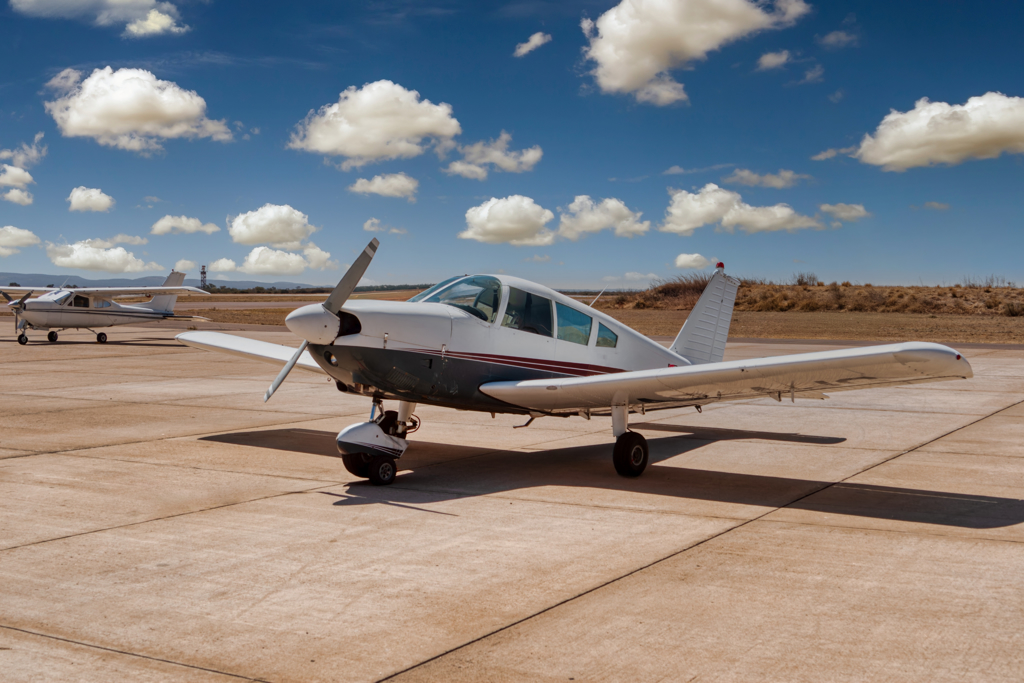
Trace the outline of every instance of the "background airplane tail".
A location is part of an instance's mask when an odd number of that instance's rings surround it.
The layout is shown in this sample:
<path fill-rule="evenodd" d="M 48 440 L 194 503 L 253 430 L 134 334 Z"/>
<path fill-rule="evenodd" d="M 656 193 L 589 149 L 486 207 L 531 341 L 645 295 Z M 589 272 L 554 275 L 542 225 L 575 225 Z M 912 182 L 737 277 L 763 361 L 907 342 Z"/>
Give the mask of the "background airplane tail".
<path fill-rule="evenodd" d="M 144 306 L 157 311 L 172 311 L 176 302 L 177 295 L 159 295 L 153 297 L 151 301 Z M 176 287 L 182 285 L 186 274 L 172 270 L 170 274 L 162 285 Z"/>
<path fill-rule="evenodd" d="M 719 263 L 717 269 L 681 329 L 669 350 L 684 357 L 694 364 L 702 364 L 722 361 L 739 283 L 739 280 L 725 275 L 723 263 Z"/>

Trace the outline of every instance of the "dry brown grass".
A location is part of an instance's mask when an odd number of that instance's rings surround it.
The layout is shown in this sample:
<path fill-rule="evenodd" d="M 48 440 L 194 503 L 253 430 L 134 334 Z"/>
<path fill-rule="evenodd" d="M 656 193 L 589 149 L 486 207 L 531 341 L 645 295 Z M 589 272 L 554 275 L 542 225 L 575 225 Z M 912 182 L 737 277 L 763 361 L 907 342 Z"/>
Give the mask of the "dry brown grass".
<path fill-rule="evenodd" d="M 740 286 L 735 307 L 735 311 L 768 312 L 811 312 L 824 311 L 984 316 L 995 315 L 1019 316 L 1024 305 L 1024 289 L 1005 287 L 980 287 L 856 286 L 847 284 L 784 284 L 745 282 Z M 604 305 L 613 310 L 690 310 L 699 296 L 696 280 L 691 287 L 681 286 L 675 281 L 657 283 L 645 291 L 621 295 Z"/>

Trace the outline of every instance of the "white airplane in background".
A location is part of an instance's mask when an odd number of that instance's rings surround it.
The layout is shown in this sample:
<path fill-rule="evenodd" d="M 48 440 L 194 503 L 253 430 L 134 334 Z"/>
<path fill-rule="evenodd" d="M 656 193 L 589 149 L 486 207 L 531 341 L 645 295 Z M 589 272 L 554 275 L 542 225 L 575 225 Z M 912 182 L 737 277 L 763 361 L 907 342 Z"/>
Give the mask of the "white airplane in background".
<path fill-rule="evenodd" d="M 216 332 L 194 331 L 177 335 L 182 344 L 284 365 L 263 399 L 268 400 L 294 366 L 330 375 L 339 390 L 372 398 L 370 422 L 351 425 L 337 435 L 337 446 L 347 470 L 378 485 L 390 484 L 397 474 L 396 460 L 407 450 L 407 435 L 420 426 L 413 412 L 417 403 L 493 413 L 519 413 L 534 418 L 610 415 L 615 442 L 613 463 L 620 476 L 639 477 L 649 459 L 646 438 L 628 429 L 629 414 L 663 409 L 758 398 L 826 398 L 825 392 L 972 378 L 971 365 L 953 349 L 933 343 L 917 342 L 723 362 L 724 350 L 739 281 L 726 275 L 721 263 L 672 345 L 667 349 L 599 311 L 541 285 L 505 275 L 472 275 L 448 279 L 404 302 L 348 299 L 376 252 L 379 240 L 373 239 L 323 304 L 306 305 L 287 315 L 287 328 L 304 340 L 298 349 Z M 384 399 L 398 401 L 398 411 L 383 411 Z"/>
<path fill-rule="evenodd" d="M 174 315 L 173 310 L 178 294 L 209 294 L 203 290 L 182 285 L 185 274 L 173 270 L 162 286 L 135 287 L 61 288 L 0 287 L 0 291 L 15 315 L 15 329 L 19 344 L 25 345 L 28 341 L 26 329 L 48 330 L 47 338 L 51 342 L 57 342 L 57 331 L 67 329 L 89 329 L 169 319 L 188 320 L 207 320 L 201 317 Z M 128 305 L 115 302 L 114 297 L 152 296 L 151 301 Z M 108 335 L 99 331 L 96 342 L 105 343 Z M 44 294 L 34 299 L 29 299 L 33 292 L 47 290 Z M 9 294 L 24 294 L 17 301 Z"/>

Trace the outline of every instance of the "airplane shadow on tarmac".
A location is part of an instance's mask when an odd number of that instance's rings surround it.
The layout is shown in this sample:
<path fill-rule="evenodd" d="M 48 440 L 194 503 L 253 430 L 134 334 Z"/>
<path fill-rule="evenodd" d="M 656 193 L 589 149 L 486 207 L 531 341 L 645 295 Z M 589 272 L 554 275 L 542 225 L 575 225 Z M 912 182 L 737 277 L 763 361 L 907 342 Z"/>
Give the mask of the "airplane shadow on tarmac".
<path fill-rule="evenodd" d="M 403 471 L 391 487 L 377 487 L 362 481 L 350 484 L 345 494 L 321 492 L 338 499 L 334 506 L 384 504 L 434 512 L 418 506 L 429 500 L 443 500 L 555 485 L 619 491 L 774 508 L 784 507 L 834 514 L 979 529 L 1006 527 L 1024 522 L 1024 500 L 863 484 L 832 482 L 664 466 L 660 462 L 722 440 L 751 439 L 822 445 L 842 443 L 842 438 L 780 433 L 642 423 L 631 425 L 639 431 L 671 431 L 681 435 L 648 439 L 651 463 L 641 478 L 627 479 L 617 475 L 611 465 L 611 443 L 529 452 L 412 441 L 400 464 Z M 202 440 L 336 457 L 335 433 L 302 428 L 217 434 Z"/>

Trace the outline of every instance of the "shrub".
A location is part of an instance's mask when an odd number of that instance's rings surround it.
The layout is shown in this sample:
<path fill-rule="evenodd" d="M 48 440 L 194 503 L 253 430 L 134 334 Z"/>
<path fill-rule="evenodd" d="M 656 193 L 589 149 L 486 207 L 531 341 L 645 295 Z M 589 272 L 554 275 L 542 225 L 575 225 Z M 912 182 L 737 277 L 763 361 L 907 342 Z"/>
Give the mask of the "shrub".
<path fill-rule="evenodd" d="M 850 287 L 851 285 L 852 284 L 848 281 L 843 281 L 841 285 L 841 286 L 846 287 Z"/>
<path fill-rule="evenodd" d="M 1004 315 L 1011 317 L 1019 317 L 1024 316 L 1024 305 L 1018 302 L 1007 302 L 1004 306 Z"/>
<path fill-rule="evenodd" d="M 818 277 L 812 272 L 804 272 L 802 273 L 794 273 L 792 280 L 792 284 L 799 286 L 808 286 L 818 284 Z"/>

